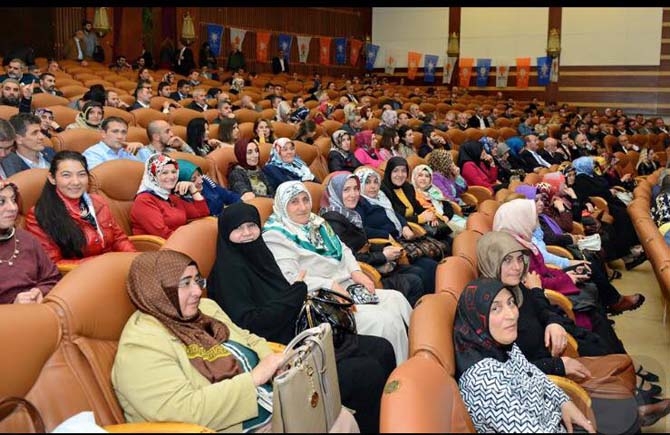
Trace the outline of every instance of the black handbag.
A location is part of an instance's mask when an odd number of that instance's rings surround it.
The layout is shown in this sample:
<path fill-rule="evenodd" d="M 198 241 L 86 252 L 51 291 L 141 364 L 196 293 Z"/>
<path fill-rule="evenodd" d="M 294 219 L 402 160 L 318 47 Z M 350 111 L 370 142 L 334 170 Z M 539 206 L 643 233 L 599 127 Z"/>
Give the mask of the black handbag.
<path fill-rule="evenodd" d="M 321 288 L 314 292 L 308 293 L 295 323 L 295 335 L 300 334 L 304 330 L 315 327 L 323 323 L 329 323 L 331 327 L 336 360 L 346 356 L 358 347 L 358 340 L 356 324 L 354 316 L 350 309 L 354 305 L 354 301 L 349 297 L 325 288 Z"/>

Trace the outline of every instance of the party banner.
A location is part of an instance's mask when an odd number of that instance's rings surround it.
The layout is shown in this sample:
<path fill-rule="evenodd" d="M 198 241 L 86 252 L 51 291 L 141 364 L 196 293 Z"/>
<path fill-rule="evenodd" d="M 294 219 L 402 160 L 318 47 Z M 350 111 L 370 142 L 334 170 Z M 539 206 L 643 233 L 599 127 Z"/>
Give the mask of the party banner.
<path fill-rule="evenodd" d="M 508 86 L 509 69 L 509 65 L 498 65 L 496 68 L 496 87 L 500 88 L 504 88 Z"/>
<path fill-rule="evenodd" d="M 537 57 L 537 62 L 538 84 L 540 86 L 546 86 L 549 84 L 551 64 L 551 57 L 545 56 L 543 57 Z"/>
<path fill-rule="evenodd" d="M 366 70 L 370 71 L 374 69 L 374 65 L 379 51 L 380 46 L 368 43 L 366 46 Z"/>
<path fill-rule="evenodd" d="M 221 55 L 221 43 L 224 31 L 224 27 L 222 25 L 214 24 L 207 24 L 207 33 L 208 37 L 207 40 L 213 53 L 217 57 Z"/>
<path fill-rule="evenodd" d="M 469 86 L 474 60 L 473 58 L 460 58 L 458 62 L 459 74 L 459 86 L 464 88 L 468 88 Z"/>
<path fill-rule="evenodd" d="M 278 45 L 279 49 L 283 51 L 286 62 L 289 60 L 293 35 L 287 34 L 278 34 Z"/>
<path fill-rule="evenodd" d="M 456 57 L 447 57 L 444 64 L 443 71 L 443 76 L 442 83 L 445 84 L 451 83 L 452 78 L 454 69 L 458 58 Z"/>
<path fill-rule="evenodd" d="M 268 50 L 271 33 L 269 32 L 256 32 L 256 60 L 260 62 L 268 62 Z"/>
<path fill-rule="evenodd" d="M 551 67 L 550 80 L 553 84 L 558 82 L 559 74 L 559 59 L 560 58 L 556 57 L 552 59 Z"/>
<path fill-rule="evenodd" d="M 335 58 L 336 64 L 342 65 L 346 63 L 346 37 L 340 37 L 338 38 L 334 38 L 335 46 Z"/>
<path fill-rule="evenodd" d="M 245 35 L 247 31 L 243 29 L 236 28 L 230 27 L 230 31 L 231 51 L 234 51 L 239 48 L 241 50 L 242 45 Z"/>
<path fill-rule="evenodd" d="M 306 63 L 308 58 L 310 44 L 312 37 L 310 36 L 297 36 L 297 40 L 299 52 L 299 63 Z"/>
<path fill-rule="evenodd" d="M 394 74 L 394 70 L 396 66 L 398 54 L 393 50 L 388 50 L 385 57 L 385 74 L 391 75 Z"/>
<path fill-rule="evenodd" d="M 350 42 L 350 64 L 355 67 L 358 61 L 361 49 L 363 45 L 363 41 L 355 39 L 351 39 Z"/>
<path fill-rule="evenodd" d="M 319 37 L 320 43 L 320 65 L 330 65 L 330 47 L 332 38 L 328 37 Z"/>
<path fill-rule="evenodd" d="M 408 52 L 408 69 L 407 76 L 410 80 L 414 80 L 416 76 L 420 62 L 422 54 L 417 52 Z"/>
<path fill-rule="evenodd" d="M 424 82 L 434 83 L 435 79 L 435 70 L 440 56 L 427 54 L 424 57 Z"/>
<path fill-rule="evenodd" d="M 487 85 L 491 64 L 491 58 L 481 58 L 477 60 L 476 75 L 476 86 L 481 87 L 486 87 Z"/>
<path fill-rule="evenodd" d="M 530 71 L 530 56 L 525 58 L 517 58 L 516 61 L 517 72 L 516 79 L 516 86 L 519 88 L 528 88 L 529 79 Z"/>

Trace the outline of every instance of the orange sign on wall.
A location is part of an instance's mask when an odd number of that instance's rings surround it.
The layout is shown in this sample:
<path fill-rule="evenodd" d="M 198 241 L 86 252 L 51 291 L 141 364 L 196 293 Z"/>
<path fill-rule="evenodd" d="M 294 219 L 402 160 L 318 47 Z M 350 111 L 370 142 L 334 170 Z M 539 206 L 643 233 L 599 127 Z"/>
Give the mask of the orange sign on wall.
<path fill-rule="evenodd" d="M 271 34 L 270 32 L 256 32 L 256 45 L 257 61 L 262 62 L 268 62 L 268 50 L 269 42 Z"/>
<path fill-rule="evenodd" d="M 517 58 L 516 61 L 517 70 L 516 75 L 516 88 L 528 88 L 529 84 L 530 69 L 531 57 L 527 57 L 525 58 Z"/>
<path fill-rule="evenodd" d="M 323 65 L 330 65 L 330 49 L 332 38 L 328 37 L 319 37 L 320 41 L 320 63 Z"/>
<path fill-rule="evenodd" d="M 415 79 L 418 68 L 421 58 L 422 54 L 415 52 L 408 52 L 408 70 L 407 77 L 411 80 Z"/>
<path fill-rule="evenodd" d="M 472 72 L 472 68 L 474 64 L 474 58 L 461 58 L 458 60 L 459 78 L 459 86 L 465 88 L 469 87 L 470 80 Z"/>

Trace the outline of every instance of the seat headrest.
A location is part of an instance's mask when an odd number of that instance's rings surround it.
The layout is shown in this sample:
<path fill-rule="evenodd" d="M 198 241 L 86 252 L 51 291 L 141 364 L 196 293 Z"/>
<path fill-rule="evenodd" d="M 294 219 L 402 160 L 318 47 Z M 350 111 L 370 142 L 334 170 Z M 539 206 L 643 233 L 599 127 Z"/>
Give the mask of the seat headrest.
<path fill-rule="evenodd" d="M 197 263 L 201 275 L 207 277 L 211 272 L 216 256 L 216 249 L 218 233 L 218 219 L 213 217 L 205 217 L 207 218 L 198 219 L 180 227 L 172 233 L 161 248 L 178 251 L 190 256 Z"/>
<path fill-rule="evenodd" d="M 144 164 L 140 162 L 126 159 L 120 159 L 107 161 L 97 166 L 91 171 L 92 177 L 92 192 L 102 192 L 110 198 L 119 201 L 133 201 L 139 188 L 144 171 Z"/>
<path fill-rule="evenodd" d="M 417 302 L 410 318 L 409 337 L 409 353 L 411 357 L 422 351 L 431 354 L 451 376 L 455 376 L 455 362 L 453 338 L 453 328 L 456 309 L 456 302 L 450 293 L 426 294 Z"/>

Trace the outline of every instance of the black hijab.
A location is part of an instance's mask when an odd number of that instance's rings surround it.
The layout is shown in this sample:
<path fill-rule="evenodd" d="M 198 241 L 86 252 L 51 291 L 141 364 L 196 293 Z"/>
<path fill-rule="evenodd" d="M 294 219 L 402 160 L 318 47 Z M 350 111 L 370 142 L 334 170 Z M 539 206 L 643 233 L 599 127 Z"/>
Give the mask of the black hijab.
<path fill-rule="evenodd" d="M 463 169 L 463 166 L 466 162 L 471 161 L 476 165 L 479 166 L 481 159 L 480 157 L 483 149 L 483 145 L 478 141 L 474 141 L 470 140 L 465 142 L 460 146 L 459 151 L 457 165 L 458 163 L 459 168 Z"/>
<path fill-rule="evenodd" d="M 502 282 L 489 278 L 479 278 L 468 283 L 459 297 L 454 325 L 454 339 L 456 362 L 456 375 L 457 379 L 472 366 L 486 358 L 493 358 L 502 362 L 508 359 L 507 352 L 511 350 L 512 345 L 502 345 L 495 341 L 489 330 L 489 312 L 494 299 L 501 290 L 505 288 Z"/>
<path fill-rule="evenodd" d="M 411 204 L 414 210 L 414 216 L 417 216 L 425 210 L 416 199 L 416 194 L 413 185 L 409 182 L 410 172 L 407 160 L 404 157 L 396 156 L 388 160 L 381 185 L 381 189 L 391 202 L 395 211 L 405 217 L 409 220 L 414 222 L 417 220 L 411 216 L 407 217 L 405 212 L 406 207 L 398 197 L 395 191 L 397 189 L 401 189 Z M 392 170 L 400 166 L 405 166 L 408 176 L 407 180 L 400 186 L 394 184 L 391 179 Z"/>
<path fill-rule="evenodd" d="M 307 293 L 307 288 L 304 282 L 297 282 L 292 285 L 285 279 L 271 252 L 261 236 L 252 242 L 239 244 L 230 241 L 230 233 L 244 223 L 253 222 L 262 228 L 258 211 L 253 205 L 239 202 L 225 208 L 218 219 L 217 255 L 208 282 L 208 295 L 218 303 L 237 325 L 269 340 L 286 344 L 293 338 L 295 321 Z"/>

